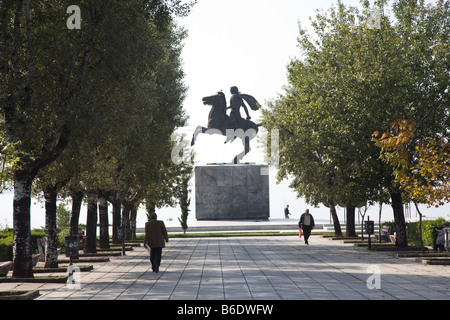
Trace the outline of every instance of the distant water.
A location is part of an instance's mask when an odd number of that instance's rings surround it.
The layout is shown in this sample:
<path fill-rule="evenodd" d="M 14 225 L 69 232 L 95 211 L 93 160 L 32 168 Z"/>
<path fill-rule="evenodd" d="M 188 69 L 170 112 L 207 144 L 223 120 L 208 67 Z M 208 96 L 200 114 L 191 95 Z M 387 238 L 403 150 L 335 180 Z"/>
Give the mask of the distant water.
<path fill-rule="evenodd" d="M 308 206 L 317 224 L 328 224 L 333 222 L 330 218 L 329 209 L 322 207 L 316 208 L 293 202 L 290 219 L 284 219 L 284 214 L 283 203 L 279 204 L 271 200 L 271 213 L 269 222 L 275 220 L 289 222 L 298 222 L 301 213 Z M 0 195 L 0 229 L 7 226 L 12 227 L 13 223 L 12 213 L 13 211 L 13 193 L 9 190 Z M 39 228 L 45 226 L 45 212 L 43 200 L 32 199 L 31 216 L 31 224 L 32 228 Z M 180 226 L 178 219 L 181 214 L 180 208 L 163 208 L 157 210 L 158 215 L 158 219 L 164 221 L 167 226 Z M 439 208 L 428 208 L 424 205 L 420 206 L 422 212 L 426 218 L 432 218 L 443 217 L 450 220 L 450 205 L 448 204 Z M 137 227 L 144 227 L 147 220 L 145 209 L 142 207 L 138 210 L 137 223 Z M 393 221 L 392 208 L 388 205 L 383 205 L 382 221 Z M 369 215 L 371 220 L 378 221 L 378 205 L 370 207 L 365 216 L 364 221 Z M 201 223 L 195 219 L 195 213 L 192 208 L 188 220 L 188 225 L 194 226 Z M 341 224 L 345 224 L 345 213 L 344 209 L 338 207 L 337 212 Z M 414 220 L 418 218 L 415 208 L 406 213 L 407 220 Z M 87 207 L 83 206 L 80 215 L 80 223 L 85 224 L 86 220 Z M 112 223 L 112 206 L 109 206 L 109 222 Z M 357 225 L 361 223 L 361 218 L 357 212 L 355 217 Z M 70 211 L 70 203 L 66 206 Z"/>

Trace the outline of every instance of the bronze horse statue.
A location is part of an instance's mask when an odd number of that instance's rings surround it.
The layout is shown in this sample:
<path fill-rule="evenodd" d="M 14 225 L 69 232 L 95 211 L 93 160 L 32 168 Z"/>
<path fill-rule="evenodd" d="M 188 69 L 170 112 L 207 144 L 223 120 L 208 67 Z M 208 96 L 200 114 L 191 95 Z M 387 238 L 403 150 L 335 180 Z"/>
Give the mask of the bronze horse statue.
<path fill-rule="evenodd" d="M 223 92 L 219 92 L 215 95 L 202 98 L 204 105 L 210 105 L 211 107 L 208 118 L 208 123 L 207 127 L 199 126 L 195 129 L 191 143 L 191 146 L 193 146 L 199 133 L 216 134 L 220 134 L 227 137 L 226 141 L 223 143 L 232 142 L 237 137 L 241 138 L 244 146 L 244 151 L 233 158 L 233 163 L 237 164 L 250 150 L 250 140 L 257 136 L 258 130 L 258 125 L 247 119 L 240 118 L 239 121 L 233 121 L 227 114 L 227 109 L 225 95 Z"/>

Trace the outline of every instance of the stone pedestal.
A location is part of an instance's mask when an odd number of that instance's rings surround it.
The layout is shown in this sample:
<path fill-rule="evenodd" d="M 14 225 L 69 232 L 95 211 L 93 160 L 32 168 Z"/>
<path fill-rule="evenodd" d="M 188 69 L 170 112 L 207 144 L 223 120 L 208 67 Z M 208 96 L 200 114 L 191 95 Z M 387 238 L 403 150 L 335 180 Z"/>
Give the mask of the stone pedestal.
<path fill-rule="evenodd" d="M 195 168 L 196 211 L 196 220 L 219 220 L 242 219 L 268 219 L 270 215 L 269 198 L 269 184 L 268 167 L 265 165 L 243 164 L 216 164 L 212 165 L 199 166 Z"/>

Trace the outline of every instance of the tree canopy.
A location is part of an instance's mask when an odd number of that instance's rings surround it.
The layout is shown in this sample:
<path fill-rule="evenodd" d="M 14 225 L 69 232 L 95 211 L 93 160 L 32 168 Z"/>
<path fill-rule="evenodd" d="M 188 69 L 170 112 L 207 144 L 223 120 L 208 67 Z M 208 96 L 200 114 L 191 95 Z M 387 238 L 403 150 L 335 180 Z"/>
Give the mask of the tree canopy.
<path fill-rule="evenodd" d="M 394 121 L 400 119 L 414 119 L 418 124 L 416 130 L 422 137 L 448 134 L 449 121 L 449 77 L 450 73 L 449 18 L 450 6 L 448 1 L 439 1 L 434 5 L 427 5 L 422 1 L 393 1 L 392 18 L 382 13 L 387 1 L 379 1 L 375 3 L 379 13 L 378 26 L 374 27 L 371 22 L 374 12 L 367 1 L 362 1 L 362 10 L 339 2 L 326 12 L 319 12 L 312 22 L 316 37 L 310 37 L 300 26 L 299 45 L 302 57 L 291 60 L 288 69 L 288 83 L 283 94 L 271 102 L 268 109 L 264 110 L 264 123 L 267 128 L 280 128 L 280 163 L 279 178 L 292 177 L 291 186 L 312 205 L 322 202 L 357 206 L 370 201 L 379 201 L 386 190 L 390 193 L 397 227 L 397 245 L 407 246 L 406 234 L 400 189 L 394 182 L 393 167 L 380 159 L 380 150 L 371 139 L 375 131 L 387 132 Z"/>
<path fill-rule="evenodd" d="M 67 28 L 66 21 L 69 17 L 65 10 L 72 4 L 65 0 L 51 1 L 45 0 L 24 2 L 4 1 L 0 3 L 1 36 L 0 41 L 0 103 L 3 112 L 0 127 L 3 166 L 2 181 L 9 179 L 14 183 L 14 220 L 15 238 L 14 277 L 32 277 L 30 241 L 30 200 L 32 183 L 39 177 L 39 186 L 44 190 L 60 190 L 64 184 L 74 192 L 81 191 L 98 196 L 99 192 L 115 193 L 123 202 L 133 197 L 134 204 L 143 200 L 155 185 L 165 183 L 161 179 L 166 164 L 170 159 L 171 135 L 175 128 L 184 124 L 186 120 L 182 105 L 186 89 L 180 62 L 180 51 L 185 32 L 176 26 L 175 17 L 187 15 L 194 2 L 153 0 L 111 1 L 84 0 L 78 2 L 81 18 L 80 28 Z"/>

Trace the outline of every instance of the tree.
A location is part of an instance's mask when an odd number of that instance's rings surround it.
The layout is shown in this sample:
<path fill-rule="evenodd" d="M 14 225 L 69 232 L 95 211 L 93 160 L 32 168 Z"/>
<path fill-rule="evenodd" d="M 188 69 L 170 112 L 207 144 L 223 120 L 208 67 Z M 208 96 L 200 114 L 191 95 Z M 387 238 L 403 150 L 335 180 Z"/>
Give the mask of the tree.
<path fill-rule="evenodd" d="M 190 158 L 191 162 L 187 164 L 183 164 L 180 173 L 180 182 L 177 189 L 177 196 L 179 204 L 181 211 L 181 217 L 178 219 L 184 232 L 185 233 L 188 228 L 187 222 L 190 209 L 189 210 L 191 200 L 190 195 L 191 190 L 189 188 L 189 183 L 192 177 L 193 167 L 189 164 L 193 163 L 193 156 Z"/>
<path fill-rule="evenodd" d="M 67 209 L 65 204 L 63 203 L 59 203 L 56 210 L 57 214 L 57 224 L 58 228 L 65 228 L 70 227 L 70 217 L 71 213 L 70 210 Z"/>
<path fill-rule="evenodd" d="M 0 19 L 4 22 L 1 29 L 0 52 L 0 71 L 1 75 L 0 102 L 3 112 L 2 124 L 0 128 L 2 138 L 15 147 L 18 164 L 13 168 L 14 192 L 13 218 L 14 222 L 14 262 L 13 277 L 32 277 L 30 230 L 30 199 L 32 183 L 39 170 L 56 159 L 67 145 L 70 132 L 70 122 L 73 116 L 80 116 L 83 108 L 67 108 L 73 103 L 80 88 L 86 66 L 86 56 L 85 45 L 76 40 L 76 34 L 70 34 L 61 22 L 61 13 L 66 9 L 61 2 L 40 1 L 40 4 L 26 0 L 22 2 L 4 1 L 0 4 Z M 69 70 L 66 66 L 72 66 Z"/>
<path fill-rule="evenodd" d="M 318 40 L 310 40 L 306 32 L 300 29 L 299 44 L 303 54 L 302 59 L 293 59 L 288 68 L 289 76 L 285 94 L 274 101 L 264 115 L 265 123 L 269 128 L 280 128 L 280 177 L 293 177 L 292 187 L 310 203 L 322 202 L 324 198 L 348 206 L 361 205 L 368 201 L 376 201 L 386 189 L 390 192 L 397 231 L 397 246 L 407 246 L 406 227 L 403 210 L 402 193 L 393 182 L 393 168 L 379 159 L 379 150 L 371 141 L 372 133 L 377 130 L 385 131 L 395 119 L 410 118 L 420 121 L 420 134 L 442 131 L 442 126 L 448 123 L 448 95 L 442 94 L 449 91 L 448 52 L 448 20 L 449 2 L 440 1 L 434 6 L 426 6 L 423 1 L 396 1 L 393 6 L 394 22 L 381 13 L 379 28 L 370 28 L 368 23 L 371 13 L 367 2 L 363 2 L 363 11 L 339 3 L 326 14 L 318 14 L 312 24 Z M 382 7 L 386 1 L 377 1 L 377 6 Z M 435 56 L 442 60 L 436 61 Z"/>
<path fill-rule="evenodd" d="M 409 198 L 418 203 L 424 203 L 430 206 L 439 206 L 450 201 L 450 164 L 449 160 L 450 148 L 450 144 L 447 139 L 443 137 L 438 140 L 436 138 L 428 137 L 422 138 L 417 136 L 415 121 L 405 120 L 400 121 L 395 121 L 392 126 L 392 133 L 388 132 L 383 133 L 380 138 L 380 133 L 374 132 L 374 138 L 375 142 L 381 149 L 383 159 L 394 167 L 395 181 L 400 187 L 407 194 Z"/>
<path fill-rule="evenodd" d="M 15 165 L 10 171 L 14 181 L 14 224 L 15 236 L 14 277 L 32 277 L 30 230 L 30 197 L 32 184 L 39 171 L 59 158 L 69 144 L 82 146 L 80 155 L 89 156 L 98 148 L 115 139 L 131 136 L 138 142 L 145 131 L 155 125 L 157 133 L 162 126 L 167 129 L 183 120 L 181 108 L 184 87 L 180 78 L 182 73 L 179 63 L 171 65 L 177 56 L 181 39 L 173 24 L 173 15 L 186 15 L 193 3 L 183 4 L 179 1 L 141 0 L 114 3 L 100 2 L 91 0 L 81 1 L 80 5 L 83 21 L 81 30 L 69 30 L 61 16 L 67 7 L 63 1 L 25 1 L 21 2 L 4 1 L 0 3 L 0 20 L 6 23 L 1 25 L 0 50 L 0 102 L 3 112 L 0 134 L 9 151 L 1 153 Z M 94 218 L 92 213 L 89 228 L 93 225 Z M 162 136 L 169 140 L 170 135 L 164 132 Z M 90 212 L 94 212 L 94 206 L 91 200 Z M 133 143 L 134 150 L 142 151 Z"/>
<path fill-rule="evenodd" d="M 189 176 L 185 176 L 182 180 L 180 199 L 179 200 L 181 211 L 181 217 L 179 218 L 178 219 L 180 223 L 184 233 L 185 233 L 188 228 L 188 226 L 187 222 L 190 209 L 189 210 L 190 203 L 190 199 L 189 192 L 190 194 L 189 183 L 190 178 Z"/>
<path fill-rule="evenodd" d="M 369 177 L 376 174 L 376 168 L 380 165 L 367 149 L 371 147 L 370 135 L 365 131 L 370 122 L 361 111 L 362 106 L 355 104 L 354 92 L 361 79 L 355 78 L 355 69 L 346 67 L 355 61 L 353 54 L 363 41 L 362 26 L 355 26 L 355 8 L 347 9 L 339 2 L 339 9 L 330 9 L 330 17 L 320 14 L 312 24 L 320 40 L 315 44 L 309 39 L 305 31 L 300 29 L 299 43 L 304 53 L 304 60 L 294 59 L 288 67 L 289 77 L 289 85 L 286 89 L 286 95 L 281 97 L 270 105 L 271 110 L 264 113 L 265 125 L 271 128 L 280 128 L 280 177 L 292 177 L 291 186 L 310 203 L 315 204 L 322 202 L 329 204 L 337 234 L 341 234 L 335 208 L 338 203 L 352 208 L 366 202 L 379 186 Z"/>
<path fill-rule="evenodd" d="M 417 139 L 416 125 L 414 121 L 408 120 L 394 121 L 392 128 L 392 133 L 386 132 L 381 135 L 377 132 L 374 133 L 375 144 L 381 148 L 381 155 L 384 160 L 395 168 L 394 172 L 395 176 L 394 182 L 398 184 L 399 188 L 404 192 L 406 197 L 413 202 L 419 214 L 419 239 L 423 251 L 422 230 L 422 214 L 418 207 L 418 203 L 424 203 L 430 206 L 434 205 L 437 207 L 450 200 L 450 163 L 449 159 L 450 149 L 450 144 L 446 138 L 442 138 L 438 140 L 431 138 Z"/>

